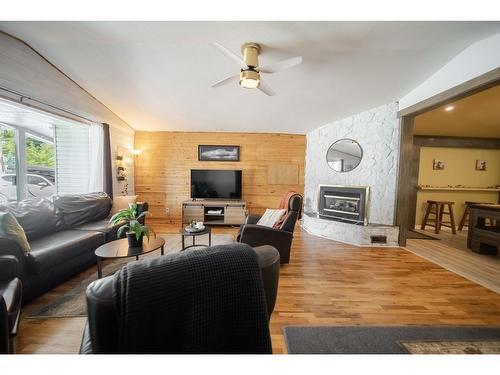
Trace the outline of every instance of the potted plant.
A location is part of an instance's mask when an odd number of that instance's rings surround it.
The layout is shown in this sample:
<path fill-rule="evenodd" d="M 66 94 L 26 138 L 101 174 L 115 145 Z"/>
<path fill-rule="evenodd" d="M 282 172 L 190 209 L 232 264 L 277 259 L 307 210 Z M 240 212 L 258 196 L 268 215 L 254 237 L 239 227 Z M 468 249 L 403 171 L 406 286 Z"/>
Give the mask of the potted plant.
<path fill-rule="evenodd" d="M 112 216 L 109 222 L 114 225 L 124 222 L 124 224 L 118 229 L 117 234 L 119 239 L 125 231 L 129 243 L 129 247 L 142 247 L 143 241 L 143 237 L 145 236 L 149 239 L 151 234 L 155 235 L 154 231 L 148 227 L 140 223 L 140 219 L 146 216 L 148 212 L 145 211 L 137 215 L 137 204 L 129 204 L 129 208 L 121 210 Z"/>

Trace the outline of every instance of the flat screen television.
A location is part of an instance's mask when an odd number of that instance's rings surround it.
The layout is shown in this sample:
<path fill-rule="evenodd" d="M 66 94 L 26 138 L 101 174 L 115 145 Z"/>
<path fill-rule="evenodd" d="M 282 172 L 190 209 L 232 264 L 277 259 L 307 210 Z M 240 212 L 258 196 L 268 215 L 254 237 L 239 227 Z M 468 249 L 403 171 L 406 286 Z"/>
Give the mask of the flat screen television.
<path fill-rule="evenodd" d="M 241 199 L 242 189 L 242 170 L 191 170 L 191 199 Z"/>

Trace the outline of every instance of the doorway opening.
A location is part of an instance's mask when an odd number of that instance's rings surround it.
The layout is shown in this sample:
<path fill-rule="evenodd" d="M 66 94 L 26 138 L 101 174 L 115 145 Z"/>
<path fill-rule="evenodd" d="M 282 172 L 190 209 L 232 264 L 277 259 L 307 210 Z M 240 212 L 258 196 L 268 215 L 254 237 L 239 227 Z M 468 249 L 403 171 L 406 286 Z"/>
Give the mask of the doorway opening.
<path fill-rule="evenodd" d="M 488 74 L 487 81 L 478 80 L 473 88 L 467 83 L 422 104 L 401 113 L 401 148 L 397 216 L 397 222 L 400 228 L 400 245 L 417 254 L 500 293 L 500 220 L 495 220 L 492 212 L 500 209 L 500 68 L 495 75 Z M 471 227 L 479 229 L 473 235 L 469 229 L 470 220 L 475 220 Z M 487 215 L 478 221 L 475 216 L 478 211 Z M 485 212 L 478 204 L 488 206 Z M 494 238 L 498 231 L 498 243 Z"/>

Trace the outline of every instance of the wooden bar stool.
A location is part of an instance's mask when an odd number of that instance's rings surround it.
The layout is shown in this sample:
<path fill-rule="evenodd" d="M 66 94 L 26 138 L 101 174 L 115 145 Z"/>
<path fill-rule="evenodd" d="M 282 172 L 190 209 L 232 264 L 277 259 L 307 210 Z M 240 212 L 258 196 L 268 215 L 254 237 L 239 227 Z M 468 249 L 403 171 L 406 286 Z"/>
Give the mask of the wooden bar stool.
<path fill-rule="evenodd" d="M 435 230 L 435 233 L 438 234 L 442 226 L 450 227 L 452 229 L 452 233 L 456 234 L 455 222 L 453 208 L 454 202 L 446 201 L 434 201 L 428 200 L 426 204 L 426 210 L 425 215 L 422 222 L 421 229 L 424 230 L 426 225 L 434 226 Z M 451 218 L 449 222 L 443 222 L 443 215 L 447 215 Z M 435 219 L 433 220 L 428 218 L 430 214 L 435 214 Z M 447 207 L 449 211 L 445 212 L 445 207 Z"/>
<path fill-rule="evenodd" d="M 468 218 L 470 211 L 470 206 L 476 204 L 493 204 L 495 203 L 487 202 L 476 202 L 466 201 L 465 204 L 465 209 L 462 217 L 459 224 L 458 229 L 460 231 L 462 230 Z M 490 223 L 493 227 L 493 224 L 494 226 L 493 219 L 490 219 Z"/>

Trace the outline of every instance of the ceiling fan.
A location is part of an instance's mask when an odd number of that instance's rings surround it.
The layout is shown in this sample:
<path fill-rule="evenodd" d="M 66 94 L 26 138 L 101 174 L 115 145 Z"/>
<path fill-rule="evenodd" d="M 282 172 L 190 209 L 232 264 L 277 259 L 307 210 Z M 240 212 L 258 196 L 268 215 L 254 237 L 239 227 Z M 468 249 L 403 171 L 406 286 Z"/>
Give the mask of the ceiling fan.
<path fill-rule="evenodd" d="M 241 50 L 243 57 L 238 56 L 220 44 L 215 42 L 210 42 L 210 44 L 227 57 L 236 62 L 240 68 L 240 73 L 226 78 L 213 84 L 212 87 L 215 88 L 232 82 L 239 81 L 239 85 L 244 88 L 253 89 L 257 88 L 270 97 L 276 94 L 266 83 L 262 81 L 260 73 L 271 74 L 284 70 L 299 64 L 302 62 L 302 56 L 299 56 L 262 66 L 259 66 L 258 57 L 260 50 L 260 44 L 249 42 L 242 45 Z"/>

